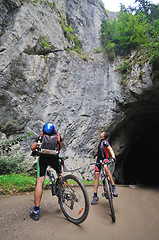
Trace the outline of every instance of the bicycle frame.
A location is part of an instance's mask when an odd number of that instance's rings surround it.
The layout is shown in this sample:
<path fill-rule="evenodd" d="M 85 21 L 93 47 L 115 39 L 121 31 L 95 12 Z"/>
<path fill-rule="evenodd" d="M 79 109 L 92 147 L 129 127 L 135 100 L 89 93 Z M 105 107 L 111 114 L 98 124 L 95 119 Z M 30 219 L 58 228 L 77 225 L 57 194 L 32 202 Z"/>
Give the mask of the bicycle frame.
<path fill-rule="evenodd" d="M 49 178 L 50 182 L 50 184 L 52 192 L 52 196 L 57 195 L 58 191 L 57 192 L 57 188 L 59 184 L 60 177 L 59 174 L 57 178 L 55 178 L 55 177 L 52 170 L 50 168 L 48 171 L 47 169 L 47 174 Z"/>
<path fill-rule="evenodd" d="M 102 168 L 101 169 L 102 173 L 101 171 L 101 178 L 107 177 L 110 181 L 109 177 L 108 173 L 107 175 L 104 168 L 104 164 L 101 164 Z"/>
<path fill-rule="evenodd" d="M 112 220 L 114 223 L 116 219 L 115 217 L 115 213 L 113 203 L 113 197 L 114 199 L 112 187 L 109 176 L 105 171 L 104 167 L 105 163 L 104 164 L 102 160 L 101 159 L 99 164 L 101 165 L 101 176 L 103 184 L 103 188 L 104 192 L 102 195 L 104 197 L 109 200 L 109 202 L 111 213 Z M 112 163 L 112 161 L 109 161 L 108 164 Z"/>

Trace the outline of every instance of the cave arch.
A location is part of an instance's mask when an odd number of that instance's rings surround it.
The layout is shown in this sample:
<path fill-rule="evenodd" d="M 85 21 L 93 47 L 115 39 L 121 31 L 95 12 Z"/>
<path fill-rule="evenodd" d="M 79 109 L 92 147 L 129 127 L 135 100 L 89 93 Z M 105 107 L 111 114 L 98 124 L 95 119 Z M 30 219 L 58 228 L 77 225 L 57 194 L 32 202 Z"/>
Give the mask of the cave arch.
<path fill-rule="evenodd" d="M 117 183 L 132 184 L 141 184 L 159 186 L 158 168 L 158 164 L 159 134 L 159 88 L 153 88 L 139 96 L 137 100 L 126 107 L 124 115 L 124 119 L 118 124 L 112 132 L 110 140 L 116 151 L 118 160 L 114 174 L 115 179 Z"/>
<path fill-rule="evenodd" d="M 134 144 L 129 151 L 127 156 L 125 159 L 123 166 L 123 172 L 124 182 L 127 184 L 143 184 L 150 185 L 159 186 L 159 173 L 158 162 L 159 156 L 158 158 L 159 146 L 159 124 L 154 123 L 156 124 L 152 124 L 150 128 L 145 130 L 142 137 L 135 143 Z"/>

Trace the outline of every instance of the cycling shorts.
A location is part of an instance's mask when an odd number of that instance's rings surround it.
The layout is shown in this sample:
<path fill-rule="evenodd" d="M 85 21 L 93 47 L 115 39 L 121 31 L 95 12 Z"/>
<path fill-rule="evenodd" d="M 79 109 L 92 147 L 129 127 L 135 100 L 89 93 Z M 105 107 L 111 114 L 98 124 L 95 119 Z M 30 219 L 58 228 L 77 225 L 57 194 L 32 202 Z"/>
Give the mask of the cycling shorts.
<path fill-rule="evenodd" d="M 97 158 L 96 164 L 95 167 L 95 172 L 100 172 L 101 171 L 101 167 L 100 160 L 102 159 Z M 107 164 L 109 159 L 106 158 L 106 159 L 101 160 L 103 161 L 103 163 Z"/>
<path fill-rule="evenodd" d="M 58 175 L 61 171 L 61 164 L 59 159 L 58 156 L 40 156 L 37 163 L 37 177 L 41 177 L 45 176 L 46 170 L 48 166 L 52 167 L 57 173 Z"/>

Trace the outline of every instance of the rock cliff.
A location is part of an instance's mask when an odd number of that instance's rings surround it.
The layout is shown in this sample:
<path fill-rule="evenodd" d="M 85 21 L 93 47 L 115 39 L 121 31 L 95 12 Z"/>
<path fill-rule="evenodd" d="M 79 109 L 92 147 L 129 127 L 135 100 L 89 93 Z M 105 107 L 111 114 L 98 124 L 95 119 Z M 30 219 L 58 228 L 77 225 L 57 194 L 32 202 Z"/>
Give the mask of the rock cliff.
<path fill-rule="evenodd" d="M 62 154 L 70 155 L 70 160 L 67 164 L 68 168 L 85 167 L 78 175 L 86 179 L 91 179 L 93 170 L 89 165 L 96 153 L 100 132 L 107 129 L 110 134 L 110 141 L 118 159 L 114 175 L 117 182 L 124 182 L 124 164 L 131 149 L 137 140 L 143 136 L 143 132 L 153 124 L 157 124 L 157 120 L 159 113 L 159 90 L 158 83 L 151 83 L 151 68 L 148 61 L 141 66 L 134 62 L 129 80 L 125 85 L 121 84 L 121 75 L 115 69 L 121 60 L 117 59 L 111 64 L 103 53 L 94 53 L 101 47 L 99 30 L 102 19 L 108 17 L 98 0 L 59 0 L 53 1 L 42 0 L 38 1 L 26 0 L 0 0 L 0 30 L 1 34 L 0 43 L 0 104 L 1 108 L 0 127 L 1 136 L 11 137 L 20 134 L 25 134 L 32 131 L 35 137 L 40 133 L 44 123 L 51 120 L 64 138 Z M 76 37 L 82 46 L 83 53 L 75 52 L 75 41 L 72 36 Z M 74 31 L 70 36 L 70 25 Z M 32 144 L 33 140 L 27 142 L 28 146 Z"/>

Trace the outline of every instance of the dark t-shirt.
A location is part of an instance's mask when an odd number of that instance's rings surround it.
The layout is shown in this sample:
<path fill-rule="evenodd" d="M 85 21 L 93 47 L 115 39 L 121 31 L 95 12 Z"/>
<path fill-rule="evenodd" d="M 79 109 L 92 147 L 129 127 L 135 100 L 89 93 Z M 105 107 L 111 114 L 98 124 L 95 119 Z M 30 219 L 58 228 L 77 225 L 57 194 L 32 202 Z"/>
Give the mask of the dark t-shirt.
<path fill-rule="evenodd" d="M 109 147 L 110 144 L 109 143 L 107 140 L 102 139 L 99 144 L 98 147 L 98 152 L 97 153 L 98 159 L 103 160 L 101 159 L 109 158 L 109 153 L 107 147 Z"/>

